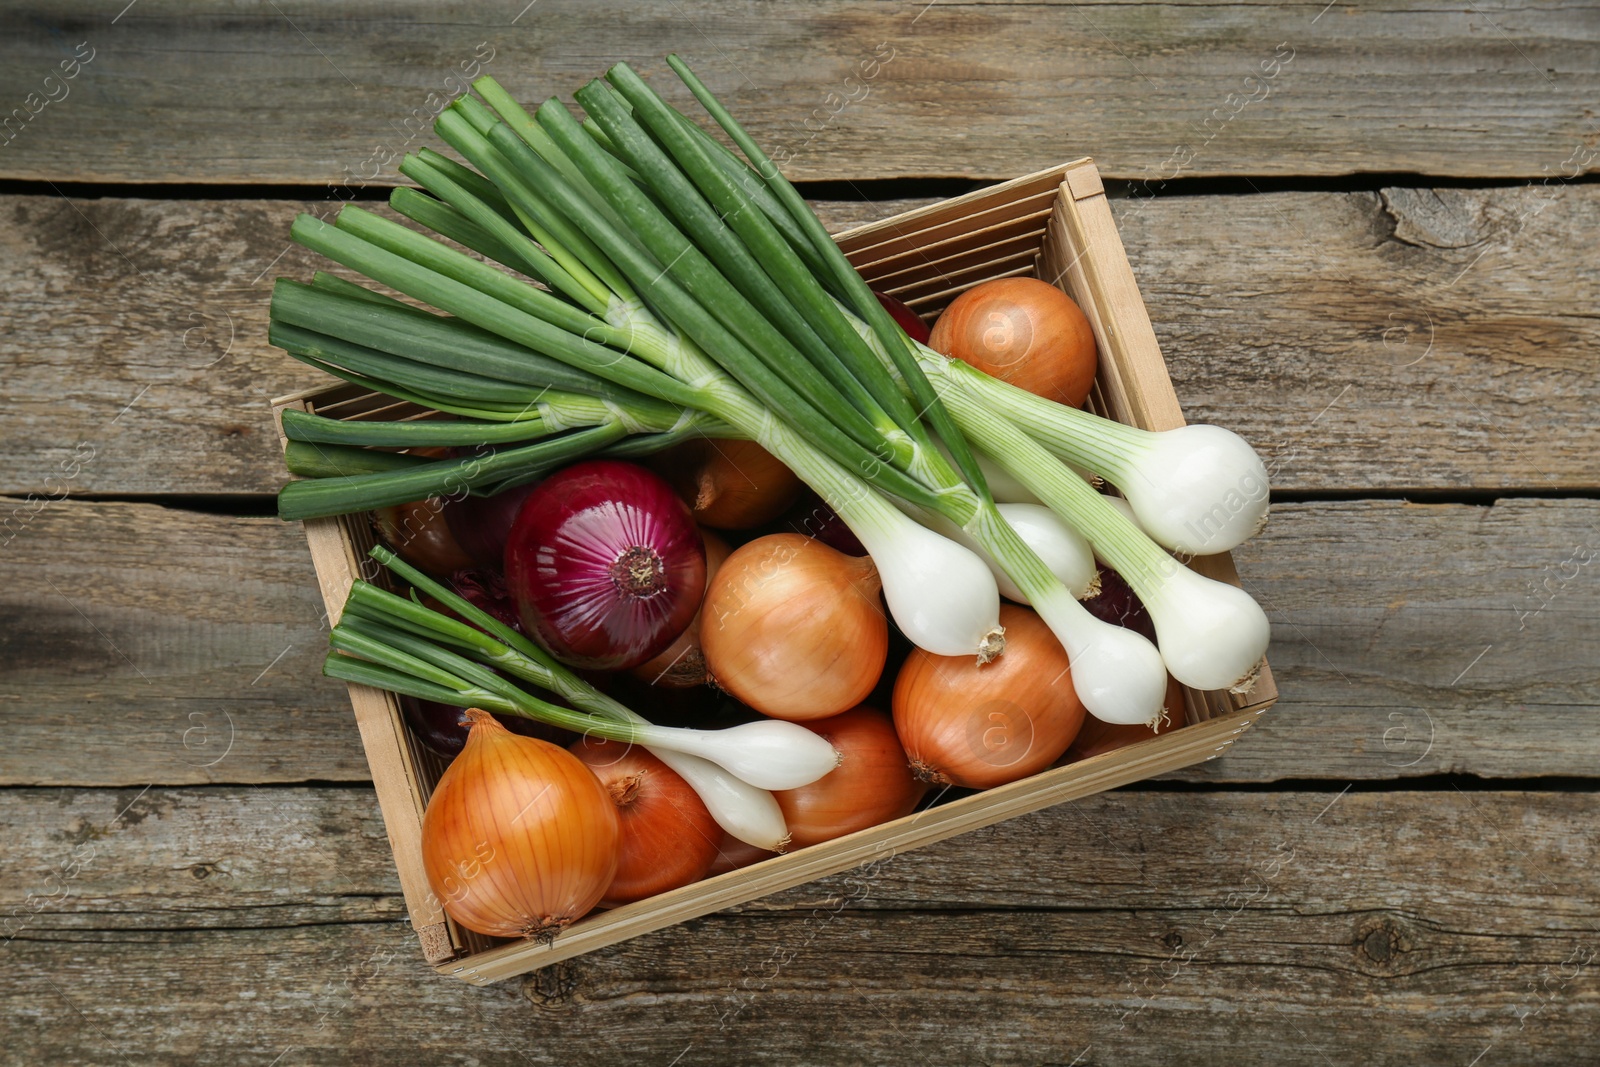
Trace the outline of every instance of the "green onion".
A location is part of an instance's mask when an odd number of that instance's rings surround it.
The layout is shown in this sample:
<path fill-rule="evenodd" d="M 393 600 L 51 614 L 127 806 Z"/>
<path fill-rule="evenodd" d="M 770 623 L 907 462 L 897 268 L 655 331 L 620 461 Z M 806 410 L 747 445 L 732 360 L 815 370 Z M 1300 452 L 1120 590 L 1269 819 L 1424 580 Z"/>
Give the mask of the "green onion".
<path fill-rule="evenodd" d="M 698 730 L 655 726 L 637 716 L 596 715 L 557 706 L 526 692 L 483 664 L 413 631 L 418 628 L 451 635 L 454 643 L 502 666 L 523 665 L 538 674 L 540 665 L 517 650 L 469 627 L 450 628 L 442 617 L 435 625 L 418 627 L 412 614 L 412 630 L 397 627 L 365 597 L 368 608 L 345 613 L 330 635 L 331 652 L 324 662 L 325 675 L 380 686 L 394 692 L 454 705 L 521 715 L 579 733 L 705 759 L 759 790 L 801 788 L 837 767 L 839 755 L 825 739 L 797 724 L 768 719 L 720 730 Z"/>
<path fill-rule="evenodd" d="M 1166 687 L 1162 659 L 1143 637 L 1093 620 L 996 507 L 968 437 L 1010 470 L 1057 509 L 1084 505 L 1055 471 L 1077 478 L 1044 449 L 1092 451 L 1087 424 L 951 372 L 902 333 L 792 186 L 691 71 L 673 56 L 670 65 L 744 154 L 743 160 L 670 106 L 623 63 L 575 94 L 590 116 L 582 125 L 555 99 L 530 112 L 489 78 L 441 114 L 435 129 L 471 166 L 423 149 L 401 167 L 428 192 L 396 190 L 395 210 L 490 262 L 356 207 L 346 207 L 332 226 L 304 216 L 294 224 L 294 239 L 443 315 L 334 279 L 275 291 L 273 339 L 297 357 L 356 383 L 459 418 L 338 423 L 308 415 L 285 418 L 292 444 L 352 451 L 436 444 L 500 449 L 491 454 L 291 483 L 279 501 L 285 517 L 332 514 L 432 495 L 499 491 L 583 454 L 636 455 L 695 434 L 746 437 L 763 445 L 824 497 L 872 553 L 894 618 L 919 646 L 936 653 L 994 655 L 1000 650 L 996 579 L 979 555 L 907 517 L 896 503 L 956 530 L 993 562 L 1050 625 L 1074 659 L 1073 682 L 1091 712 L 1114 721 L 1144 721 L 1158 714 Z M 411 613 L 361 621 L 359 607 L 344 640 L 391 650 L 364 670 L 409 671 L 415 686 L 497 693 L 492 678 L 426 651 L 437 640 L 481 659 L 474 638 L 438 631 Z M 1152 560 L 1133 547 L 1125 555 L 1133 572 Z"/>

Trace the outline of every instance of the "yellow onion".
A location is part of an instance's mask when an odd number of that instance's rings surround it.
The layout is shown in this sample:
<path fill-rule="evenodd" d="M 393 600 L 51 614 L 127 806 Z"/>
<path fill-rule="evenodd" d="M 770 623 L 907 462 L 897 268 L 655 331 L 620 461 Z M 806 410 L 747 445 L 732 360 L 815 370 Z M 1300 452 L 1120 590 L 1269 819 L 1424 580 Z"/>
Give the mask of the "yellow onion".
<path fill-rule="evenodd" d="M 1027 777 L 1051 765 L 1068 749 L 1084 721 L 1085 710 L 1073 687 L 1067 655 L 1053 633 L 1032 610 L 1008 603 L 1000 608 L 1000 624 L 1006 628 L 1006 651 L 1000 658 L 980 666 L 969 656 L 943 657 L 913 649 L 896 679 L 893 696 L 894 724 L 914 770 L 925 781 L 968 788 L 986 788 Z"/>
<path fill-rule="evenodd" d="M 510 733 L 487 711 L 468 709 L 472 725 L 465 747 L 441 777 L 425 812 L 422 835 L 423 862 L 431 888 L 450 917 L 466 928 L 488 936 L 548 939 L 596 906 L 609 886 L 618 866 L 620 831 L 616 806 L 591 770 L 568 751 L 543 741 Z"/>
<path fill-rule="evenodd" d="M 786 466 L 758 443 L 747 440 L 703 440 L 689 441 L 665 453 L 655 463 L 693 513 L 695 520 L 704 525 L 728 530 L 751 529 L 773 521 L 793 504 L 803 487 L 800 479 Z"/>
<path fill-rule="evenodd" d="M 856 706 L 872 691 L 883 671 L 887 655 L 888 626 L 880 600 L 881 583 L 870 557 L 853 558 L 799 534 L 773 534 L 753 540 L 732 553 L 711 582 L 701 612 L 701 644 L 713 682 L 750 707 L 775 718 L 800 721 L 829 717 Z"/>
<path fill-rule="evenodd" d="M 910 814 L 927 790 L 927 785 L 914 777 L 890 716 L 875 708 L 862 706 L 829 718 L 804 724 L 825 739 L 841 754 L 839 766 L 808 786 L 773 794 L 784 814 L 794 848 L 826 841 Z"/>
<path fill-rule="evenodd" d="M 723 832 L 691 785 L 660 759 L 640 746 L 590 736 L 573 743 L 568 749 L 596 775 L 618 809 L 621 831 L 618 867 L 602 902 L 608 905 L 629 903 L 700 880 L 714 861 Z"/>
<path fill-rule="evenodd" d="M 928 345 L 935 350 L 961 360 L 1001 380 L 1072 408 L 1081 407 L 1092 387 L 1098 364 L 1096 342 L 1089 322 L 1080 307 L 1062 290 L 1036 278 L 1012 277 L 982 283 L 959 295 L 943 312 L 932 329 Z"/>

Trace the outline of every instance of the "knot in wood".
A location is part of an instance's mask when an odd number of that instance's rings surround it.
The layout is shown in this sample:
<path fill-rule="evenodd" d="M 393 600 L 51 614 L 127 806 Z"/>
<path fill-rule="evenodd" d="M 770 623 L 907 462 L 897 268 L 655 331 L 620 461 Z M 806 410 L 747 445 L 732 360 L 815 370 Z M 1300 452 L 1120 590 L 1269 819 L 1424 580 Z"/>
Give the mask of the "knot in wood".
<path fill-rule="evenodd" d="M 572 961 L 562 961 L 527 975 L 522 981 L 522 994 L 530 1002 L 543 1008 L 555 1008 L 564 1005 L 577 992 L 581 971 Z"/>
<path fill-rule="evenodd" d="M 1398 969 L 1401 963 L 1400 957 L 1411 950 L 1413 946 L 1405 928 L 1392 917 L 1383 916 L 1367 919 L 1358 928 L 1355 945 L 1358 957 L 1384 971 L 1393 971 Z"/>

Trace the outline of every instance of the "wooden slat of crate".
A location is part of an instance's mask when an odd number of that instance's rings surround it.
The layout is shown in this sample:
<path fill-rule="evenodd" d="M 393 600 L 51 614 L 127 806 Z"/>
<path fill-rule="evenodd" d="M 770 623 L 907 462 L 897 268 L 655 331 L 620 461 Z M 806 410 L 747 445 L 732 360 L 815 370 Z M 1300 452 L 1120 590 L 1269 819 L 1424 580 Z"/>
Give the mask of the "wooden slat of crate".
<path fill-rule="evenodd" d="M 550 943 L 512 942 L 463 960 L 436 966 L 439 971 L 475 983 L 494 982 L 768 894 L 1050 806 L 1135 782 L 1174 768 L 1203 762 L 1224 752 L 1267 709 L 1260 709 L 1176 731 L 1167 737 L 1141 743 L 988 790 L 881 825 L 599 914 L 574 925 Z"/>

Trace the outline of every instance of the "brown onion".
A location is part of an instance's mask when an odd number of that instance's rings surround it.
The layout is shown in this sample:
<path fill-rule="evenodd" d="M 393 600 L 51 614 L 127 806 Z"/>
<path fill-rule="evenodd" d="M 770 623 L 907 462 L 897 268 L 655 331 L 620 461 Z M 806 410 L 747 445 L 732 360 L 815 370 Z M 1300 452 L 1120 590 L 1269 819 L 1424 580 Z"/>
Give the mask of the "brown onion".
<path fill-rule="evenodd" d="M 610 884 L 618 865 L 620 830 L 616 807 L 593 773 L 570 752 L 546 742 L 509 733 L 487 711 L 468 709 L 473 725 L 465 747 L 443 774 L 427 806 L 422 827 L 423 864 L 433 892 L 452 919 L 472 931 L 491 936 L 548 939 L 596 906 Z"/>
<path fill-rule="evenodd" d="M 801 847 L 826 841 L 910 814 L 927 791 L 927 785 L 914 777 L 890 716 L 875 708 L 862 706 L 829 718 L 804 724 L 830 742 L 841 755 L 840 765 L 809 786 L 774 793 L 789 829 L 792 847 Z"/>
<path fill-rule="evenodd" d="M 1066 653 L 1044 622 L 1030 609 L 1002 603 L 999 622 L 1006 628 L 1006 653 L 981 667 L 972 657 L 944 657 L 913 649 L 897 676 L 893 697 L 893 715 L 897 732 L 916 773 L 926 781 L 969 788 L 986 788 L 1027 777 L 1051 765 L 1067 750 L 1083 723 L 1085 711 L 1074 690 Z"/>
<path fill-rule="evenodd" d="M 751 440 L 701 440 L 689 441 L 662 454 L 654 466 L 663 473 L 700 524 L 726 530 L 752 529 L 776 519 L 794 502 L 803 486 L 798 477 L 772 454 Z"/>
<path fill-rule="evenodd" d="M 743 868 L 778 855 L 779 854 L 744 842 L 724 832 L 713 862 L 706 874 L 708 878 L 734 870 Z"/>
<path fill-rule="evenodd" d="M 621 834 L 617 869 L 601 903 L 609 906 L 632 902 L 702 879 L 716 857 L 723 832 L 692 787 L 677 773 L 643 747 L 591 737 L 577 740 L 568 750 L 589 767 L 607 791 L 619 814 Z"/>
<path fill-rule="evenodd" d="M 662 688 L 689 688 L 706 684 L 709 679 L 704 653 L 700 643 L 700 611 L 694 617 L 682 634 L 661 653 L 629 672 L 635 677 Z M 708 588 L 713 576 L 732 551 L 727 542 L 709 530 L 701 529 L 705 553 L 705 564 Z"/>
<path fill-rule="evenodd" d="M 880 599 L 881 582 L 870 558 L 853 558 L 799 534 L 772 534 L 750 542 L 733 552 L 710 584 L 701 615 L 701 644 L 714 683 L 749 706 L 769 716 L 797 721 L 825 718 L 856 706 L 872 691 L 882 673 L 887 655 L 888 625 Z"/>
<path fill-rule="evenodd" d="M 374 516 L 379 534 L 405 561 L 434 577 L 444 578 L 456 571 L 475 566 L 473 559 L 457 542 L 445 516 L 448 503 L 444 498 L 436 497 L 400 505 L 376 509 Z"/>
<path fill-rule="evenodd" d="M 1017 277 L 984 282 L 959 295 L 940 316 L 931 332 L 929 347 L 963 361 L 1003 381 L 1071 407 L 1082 406 L 1092 386 L 1098 363 L 1095 339 L 1090 324 L 1080 307 L 1063 291 L 1037 278 Z"/>

